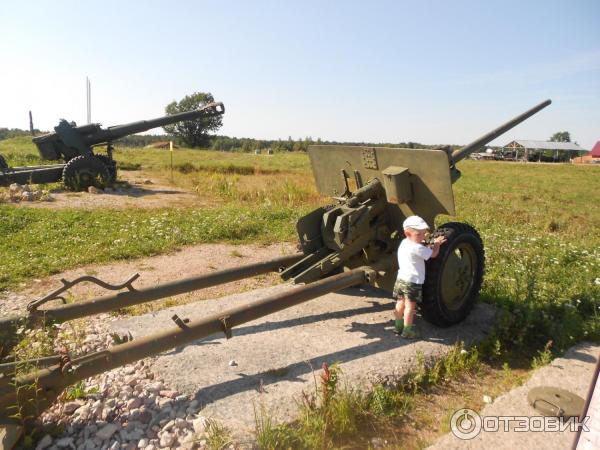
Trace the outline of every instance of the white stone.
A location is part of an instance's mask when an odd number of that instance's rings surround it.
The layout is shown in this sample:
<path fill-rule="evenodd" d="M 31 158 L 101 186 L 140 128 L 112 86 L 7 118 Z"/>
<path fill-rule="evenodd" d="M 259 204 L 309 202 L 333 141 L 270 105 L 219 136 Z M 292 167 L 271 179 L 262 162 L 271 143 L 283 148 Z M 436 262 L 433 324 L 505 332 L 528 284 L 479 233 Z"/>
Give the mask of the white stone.
<path fill-rule="evenodd" d="M 194 436 L 191 432 L 184 435 L 184 436 L 179 439 L 180 447 L 186 450 L 190 450 L 194 448 Z"/>
<path fill-rule="evenodd" d="M 106 406 L 106 407 L 103 408 L 101 415 L 101 419 L 103 420 L 107 420 L 111 415 L 114 411 L 114 409 L 115 408 Z"/>
<path fill-rule="evenodd" d="M 179 393 L 177 391 L 169 390 L 162 390 L 158 393 L 163 397 L 168 397 L 166 398 L 174 399 L 179 396 Z"/>
<path fill-rule="evenodd" d="M 170 433 L 167 432 L 162 435 L 159 443 L 160 447 L 170 447 L 173 443 L 175 440 L 175 436 Z"/>
<path fill-rule="evenodd" d="M 199 434 L 199 435 L 204 433 L 205 432 L 206 424 L 206 418 L 202 416 L 199 416 L 199 417 L 193 420 L 192 425 L 195 433 Z"/>
<path fill-rule="evenodd" d="M 232 367 L 233 367 L 238 365 L 236 361 L 234 360 L 230 360 L 229 362 L 229 366 Z"/>
<path fill-rule="evenodd" d="M 137 447 L 141 449 L 143 449 L 148 446 L 148 439 L 144 438 L 143 438 L 139 440 L 138 443 Z"/>
<path fill-rule="evenodd" d="M 83 420 L 87 420 L 90 416 L 92 413 L 91 407 L 88 405 L 83 405 L 75 411 L 75 415 L 78 416 L 79 419 Z"/>
<path fill-rule="evenodd" d="M 176 421 L 170 420 L 162 427 L 162 431 L 170 431 L 174 425 Z"/>
<path fill-rule="evenodd" d="M 142 398 L 141 400 L 138 396 L 127 401 L 126 406 L 129 410 L 131 410 L 139 408 L 142 404 Z"/>
<path fill-rule="evenodd" d="M 155 382 L 150 384 L 149 383 L 146 387 L 146 390 L 150 392 L 158 392 L 163 389 L 163 383 L 161 382 Z"/>

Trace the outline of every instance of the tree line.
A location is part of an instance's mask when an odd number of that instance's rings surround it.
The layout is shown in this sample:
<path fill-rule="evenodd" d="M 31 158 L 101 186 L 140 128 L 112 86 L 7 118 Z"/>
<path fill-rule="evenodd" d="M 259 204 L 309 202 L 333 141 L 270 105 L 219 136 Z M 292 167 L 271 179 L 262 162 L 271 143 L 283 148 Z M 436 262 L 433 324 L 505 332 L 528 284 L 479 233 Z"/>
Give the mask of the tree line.
<path fill-rule="evenodd" d="M 31 135 L 29 130 L 24 130 L 16 128 L 6 128 L 0 127 L 0 140 L 17 137 L 24 136 L 29 136 Z M 34 134 L 40 134 L 40 130 L 34 129 Z"/>

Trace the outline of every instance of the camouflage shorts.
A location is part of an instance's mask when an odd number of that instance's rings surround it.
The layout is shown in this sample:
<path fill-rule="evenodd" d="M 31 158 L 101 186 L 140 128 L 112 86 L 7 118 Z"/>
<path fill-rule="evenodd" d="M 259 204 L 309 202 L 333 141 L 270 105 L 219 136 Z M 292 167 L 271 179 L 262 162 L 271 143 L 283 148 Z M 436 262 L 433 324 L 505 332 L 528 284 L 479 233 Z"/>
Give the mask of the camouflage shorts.
<path fill-rule="evenodd" d="M 401 296 L 405 296 L 409 300 L 413 302 L 420 303 L 422 302 L 422 285 L 398 279 L 394 286 L 393 293 L 393 297 L 397 299 Z"/>

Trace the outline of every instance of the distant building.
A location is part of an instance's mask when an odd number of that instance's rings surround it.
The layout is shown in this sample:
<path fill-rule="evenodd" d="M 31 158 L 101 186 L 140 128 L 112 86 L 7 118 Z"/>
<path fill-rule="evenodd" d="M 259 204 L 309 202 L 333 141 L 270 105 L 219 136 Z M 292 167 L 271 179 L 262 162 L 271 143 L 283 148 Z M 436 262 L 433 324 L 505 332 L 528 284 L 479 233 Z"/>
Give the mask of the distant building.
<path fill-rule="evenodd" d="M 571 162 L 578 164 L 582 164 L 591 163 L 600 164 L 600 141 L 598 141 L 589 153 L 585 155 L 573 158 Z"/>
<path fill-rule="evenodd" d="M 485 152 L 475 153 L 471 154 L 471 159 L 482 160 L 494 160 L 499 158 L 495 155 L 493 148 L 487 148 Z"/>
<path fill-rule="evenodd" d="M 526 140 L 514 140 L 504 146 L 501 151 L 504 160 L 529 161 L 560 162 L 569 162 L 572 157 L 584 155 L 587 151 L 575 143 L 567 142 L 557 142 Z"/>

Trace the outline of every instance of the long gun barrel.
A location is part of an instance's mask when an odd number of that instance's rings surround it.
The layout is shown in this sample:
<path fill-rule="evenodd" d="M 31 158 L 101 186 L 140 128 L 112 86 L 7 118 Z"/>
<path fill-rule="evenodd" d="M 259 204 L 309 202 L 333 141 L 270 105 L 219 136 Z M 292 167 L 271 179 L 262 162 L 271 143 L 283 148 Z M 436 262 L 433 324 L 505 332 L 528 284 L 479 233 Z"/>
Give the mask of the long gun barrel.
<path fill-rule="evenodd" d="M 147 131 L 151 129 L 179 122 L 198 119 L 202 117 L 221 114 L 225 113 L 223 103 L 217 102 L 213 102 L 197 110 L 189 111 L 148 120 L 144 120 L 121 125 L 113 126 L 94 134 L 87 136 L 84 140 L 90 145 L 94 145 L 105 142 L 116 140 L 129 135 Z"/>
<path fill-rule="evenodd" d="M 460 161 L 506 132 L 546 107 L 551 104 L 551 100 L 549 99 L 519 115 L 488 133 L 484 135 L 467 145 L 455 151 L 451 155 L 451 165 L 453 165 Z"/>
<path fill-rule="evenodd" d="M 148 120 L 144 120 L 106 128 L 102 128 L 100 124 L 96 123 L 79 126 L 62 119 L 59 124 L 54 128 L 55 132 L 33 138 L 33 141 L 36 145 L 43 159 L 54 160 L 61 158 L 67 161 L 79 155 L 92 155 L 92 146 L 106 143 L 110 146 L 112 142 L 126 136 L 146 131 L 158 127 L 184 121 L 195 120 L 206 117 L 224 114 L 225 109 L 222 102 L 212 102 L 198 109 Z"/>

